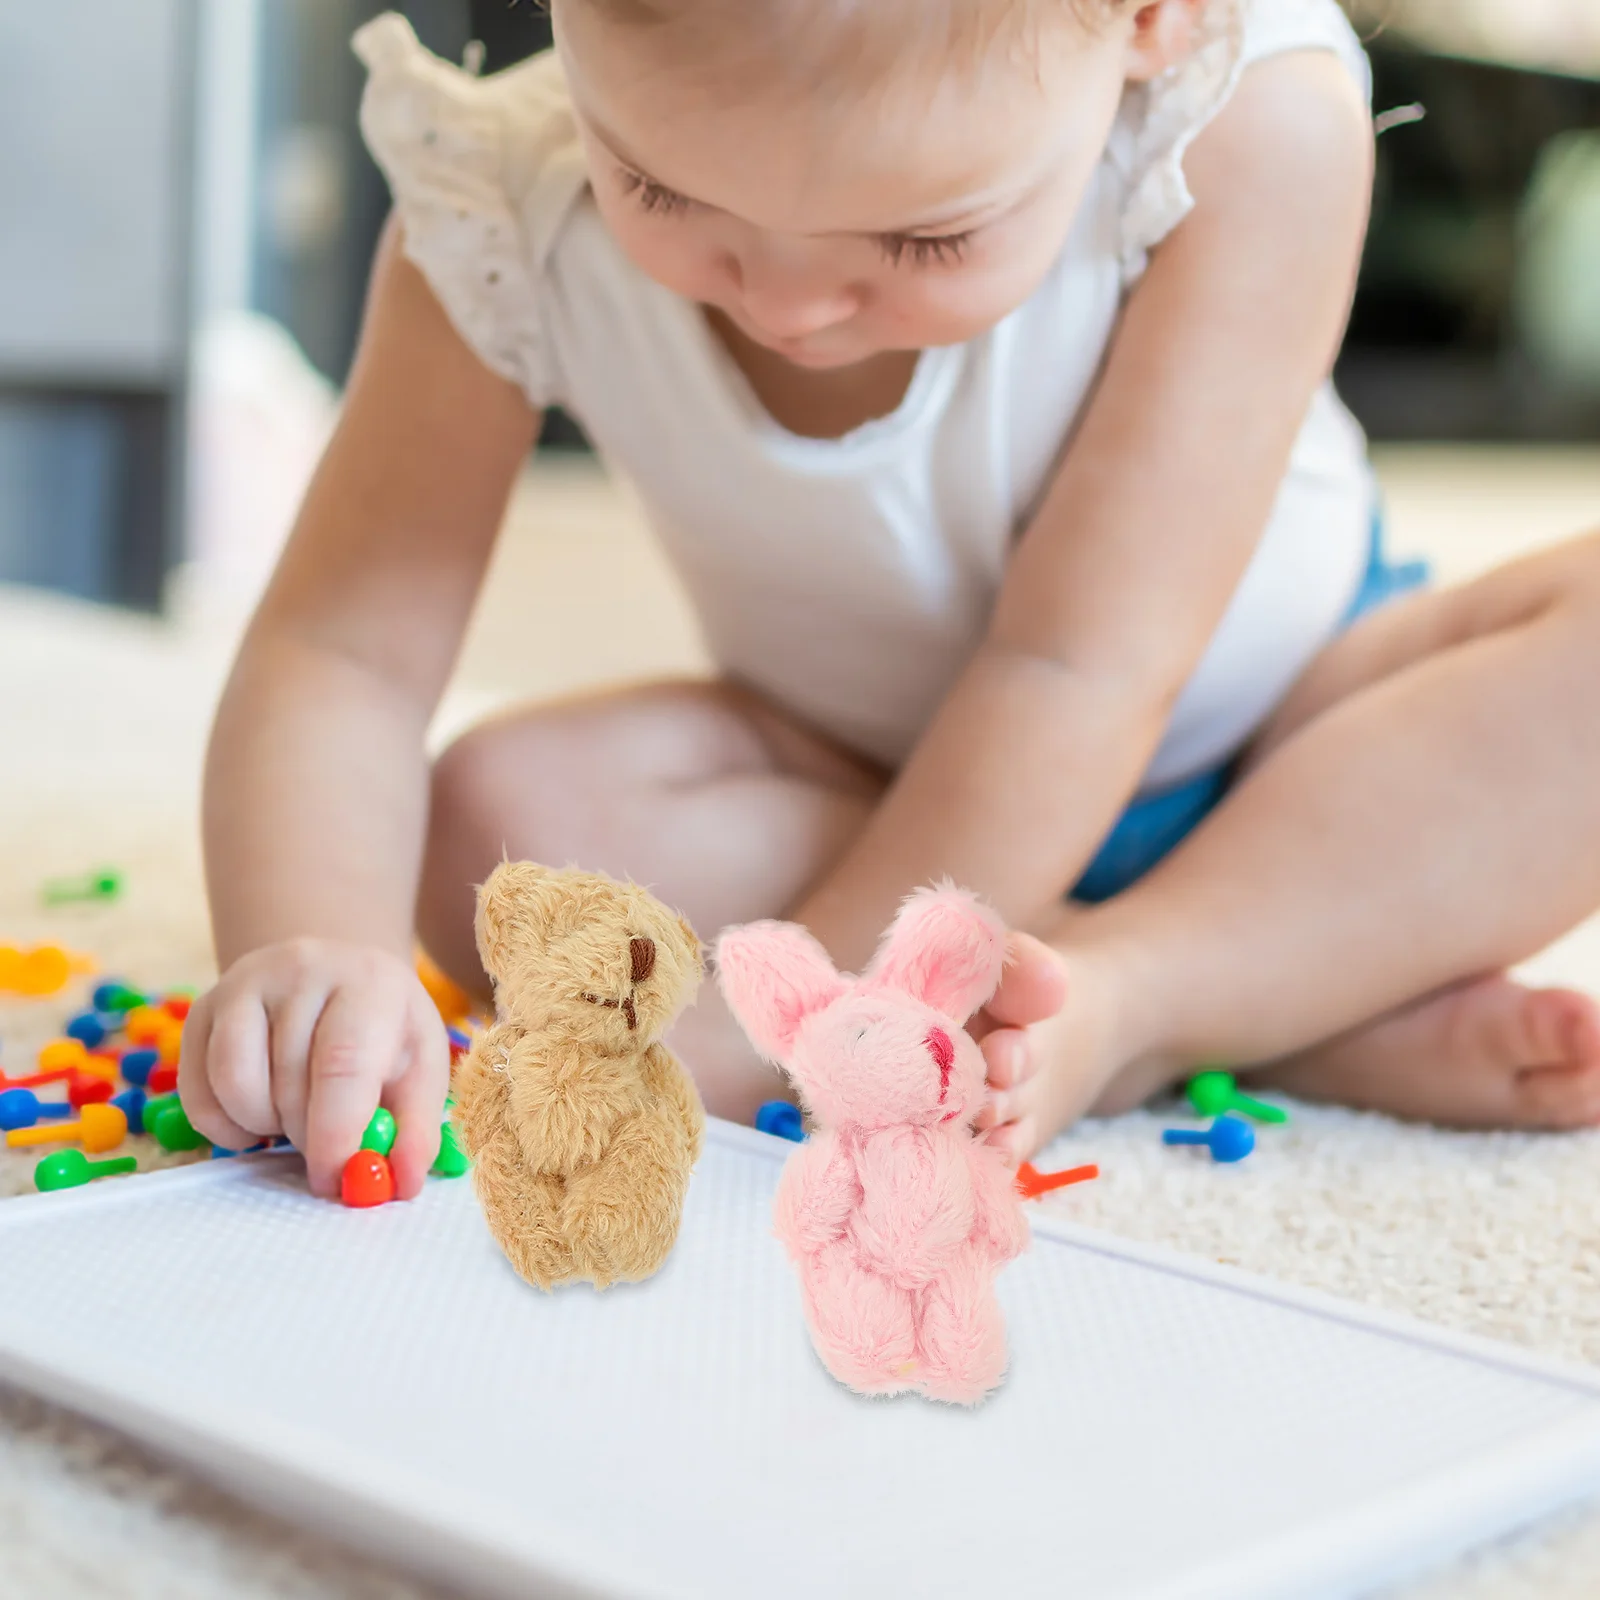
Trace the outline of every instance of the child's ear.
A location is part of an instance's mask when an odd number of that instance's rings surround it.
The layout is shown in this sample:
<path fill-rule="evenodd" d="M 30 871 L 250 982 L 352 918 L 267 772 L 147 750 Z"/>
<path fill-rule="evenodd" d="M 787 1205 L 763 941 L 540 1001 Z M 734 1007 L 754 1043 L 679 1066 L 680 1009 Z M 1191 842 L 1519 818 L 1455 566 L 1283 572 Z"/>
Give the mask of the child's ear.
<path fill-rule="evenodd" d="M 762 921 L 724 930 L 714 949 L 718 984 L 729 1007 L 758 1052 L 782 1065 L 805 1017 L 829 1004 L 846 988 L 823 948 L 806 929 L 790 922 Z"/>
<path fill-rule="evenodd" d="M 1179 61 L 1193 48 L 1199 11 L 1206 0 L 1154 0 L 1136 6 L 1132 14 L 1125 75 L 1129 81 L 1146 82 L 1153 80 Z"/>
<path fill-rule="evenodd" d="M 870 987 L 907 993 L 962 1023 L 991 995 L 999 982 L 1005 955 L 1006 929 L 999 916 L 968 892 L 947 884 L 917 890 L 904 902 L 862 982 Z"/>

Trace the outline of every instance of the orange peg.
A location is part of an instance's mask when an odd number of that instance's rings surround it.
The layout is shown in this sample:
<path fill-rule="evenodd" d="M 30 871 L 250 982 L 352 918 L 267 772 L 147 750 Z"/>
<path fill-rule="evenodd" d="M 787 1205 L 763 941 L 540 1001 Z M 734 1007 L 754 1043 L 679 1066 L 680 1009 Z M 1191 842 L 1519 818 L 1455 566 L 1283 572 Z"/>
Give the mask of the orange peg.
<path fill-rule="evenodd" d="M 76 1038 L 62 1037 L 47 1042 L 40 1050 L 37 1063 L 39 1071 L 84 1070 L 89 1066 L 88 1053 L 83 1043 Z"/>
<path fill-rule="evenodd" d="M 1074 1184 L 1099 1178 L 1099 1167 L 1093 1164 L 1047 1174 L 1040 1172 L 1029 1163 L 1023 1162 L 1019 1168 L 1016 1178 L 1016 1187 L 1024 1199 L 1036 1198 L 1048 1192 Z"/>
<path fill-rule="evenodd" d="M 127 1116 L 119 1107 L 107 1104 L 91 1103 L 83 1106 L 76 1121 L 48 1123 L 33 1127 L 13 1130 L 6 1135 L 8 1146 L 22 1146 L 59 1142 L 79 1143 L 86 1152 L 99 1153 L 116 1148 L 128 1136 Z"/>
<path fill-rule="evenodd" d="M 141 1005 L 128 1011 L 124 1020 L 125 1036 L 130 1044 L 141 1047 L 149 1047 L 157 1045 L 169 1020 L 162 1011 L 153 1006 Z"/>

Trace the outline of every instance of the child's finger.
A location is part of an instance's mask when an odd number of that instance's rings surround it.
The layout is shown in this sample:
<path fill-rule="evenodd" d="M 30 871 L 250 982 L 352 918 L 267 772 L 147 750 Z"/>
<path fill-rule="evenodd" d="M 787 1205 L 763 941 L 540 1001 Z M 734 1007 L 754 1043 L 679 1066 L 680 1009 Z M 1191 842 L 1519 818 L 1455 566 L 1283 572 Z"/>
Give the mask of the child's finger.
<path fill-rule="evenodd" d="M 242 1142 L 228 1147 L 241 1148 L 263 1136 L 280 1131 L 272 1099 L 273 1064 L 270 1049 L 268 1020 L 262 997 L 252 990 L 219 997 L 213 1006 L 206 1075 L 217 1104 L 237 1132 L 246 1134 Z"/>
<path fill-rule="evenodd" d="M 306 1132 L 310 1086 L 310 1061 L 312 1044 L 318 1022 L 329 997 L 329 990 L 319 984 L 306 988 L 290 988 L 269 1007 L 270 1046 L 272 1061 L 272 1098 L 279 1126 L 296 1149 L 303 1150 Z"/>
<path fill-rule="evenodd" d="M 302 1148 L 312 1191 L 329 1199 L 338 1196 L 343 1165 L 359 1146 L 363 1132 L 379 1102 L 381 1087 L 396 1072 L 396 1063 L 404 1045 L 405 1003 L 368 989 L 338 988 L 333 991 L 318 1020 L 311 1046 L 306 1128 Z"/>
<path fill-rule="evenodd" d="M 437 1155 L 449 1076 L 449 1044 L 436 1017 L 414 1017 L 404 1069 L 385 1093 L 385 1102 L 396 1117 L 397 1137 L 390 1158 L 399 1198 L 410 1199 L 420 1192 L 429 1169 Z"/>
<path fill-rule="evenodd" d="M 209 1052 L 213 1029 L 214 992 L 203 997 L 193 1005 L 185 1022 L 180 1051 L 178 1082 L 180 1101 L 192 1126 L 214 1142 L 226 1148 L 237 1149 L 254 1142 L 246 1130 L 239 1128 L 221 1107 L 214 1092 L 209 1075 Z"/>

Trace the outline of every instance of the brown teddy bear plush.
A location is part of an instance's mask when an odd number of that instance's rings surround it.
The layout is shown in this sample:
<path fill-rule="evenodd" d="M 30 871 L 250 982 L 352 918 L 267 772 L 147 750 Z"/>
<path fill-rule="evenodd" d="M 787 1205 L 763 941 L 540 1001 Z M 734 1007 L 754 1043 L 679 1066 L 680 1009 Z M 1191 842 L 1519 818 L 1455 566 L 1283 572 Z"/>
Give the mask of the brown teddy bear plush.
<path fill-rule="evenodd" d="M 476 1193 L 494 1236 L 518 1273 L 542 1289 L 574 1279 L 601 1286 L 648 1277 L 658 1269 L 675 1243 L 689 1177 L 702 1145 L 705 1116 L 691 1079 L 660 1040 L 703 976 L 700 943 L 692 927 L 639 887 L 575 869 L 553 870 L 528 861 L 500 865 L 479 890 L 476 927 L 480 956 L 495 985 L 498 1017 L 456 1069 L 454 1119 L 472 1166 Z"/>

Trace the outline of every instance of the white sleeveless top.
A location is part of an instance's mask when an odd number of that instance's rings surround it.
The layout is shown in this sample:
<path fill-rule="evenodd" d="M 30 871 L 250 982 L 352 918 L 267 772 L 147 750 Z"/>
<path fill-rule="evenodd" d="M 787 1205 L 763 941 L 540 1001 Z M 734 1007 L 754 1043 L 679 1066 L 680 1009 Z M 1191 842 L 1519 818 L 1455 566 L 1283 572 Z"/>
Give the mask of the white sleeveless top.
<path fill-rule="evenodd" d="M 723 669 L 847 744 L 893 767 L 902 762 L 985 631 L 1013 539 L 1027 523 L 1100 367 L 1126 294 L 1155 246 L 1193 207 L 1181 164 L 1188 145 L 1227 100 L 1247 63 L 1283 50 L 1331 49 L 1370 95 L 1366 56 L 1335 0 L 1210 0 L 1197 50 L 1153 84 L 1130 89 L 1072 232 L 1052 270 L 1030 299 L 979 339 L 923 352 L 900 406 L 835 441 L 796 437 L 771 420 L 697 308 L 640 273 L 612 240 L 592 201 L 559 60 L 550 53 L 481 80 L 425 52 L 401 16 L 384 14 L 357 32 L 353 45 L 370 70 L 361 128 L 394 193 L 407 248 L 469 347 L 538 406 L 559 403 L 579 419 L 607 464 L 631 480 L 697 611 L 711 654 Z M 1361 433 L 1328 387 L 1313 402 L 1273 515 L 1220 627 L 1178 702 L 1142 788 L 1148 793 L 1226 760 L 1250 736 L 1341 622 L 1364 573 L 1374 499 Z"/>

